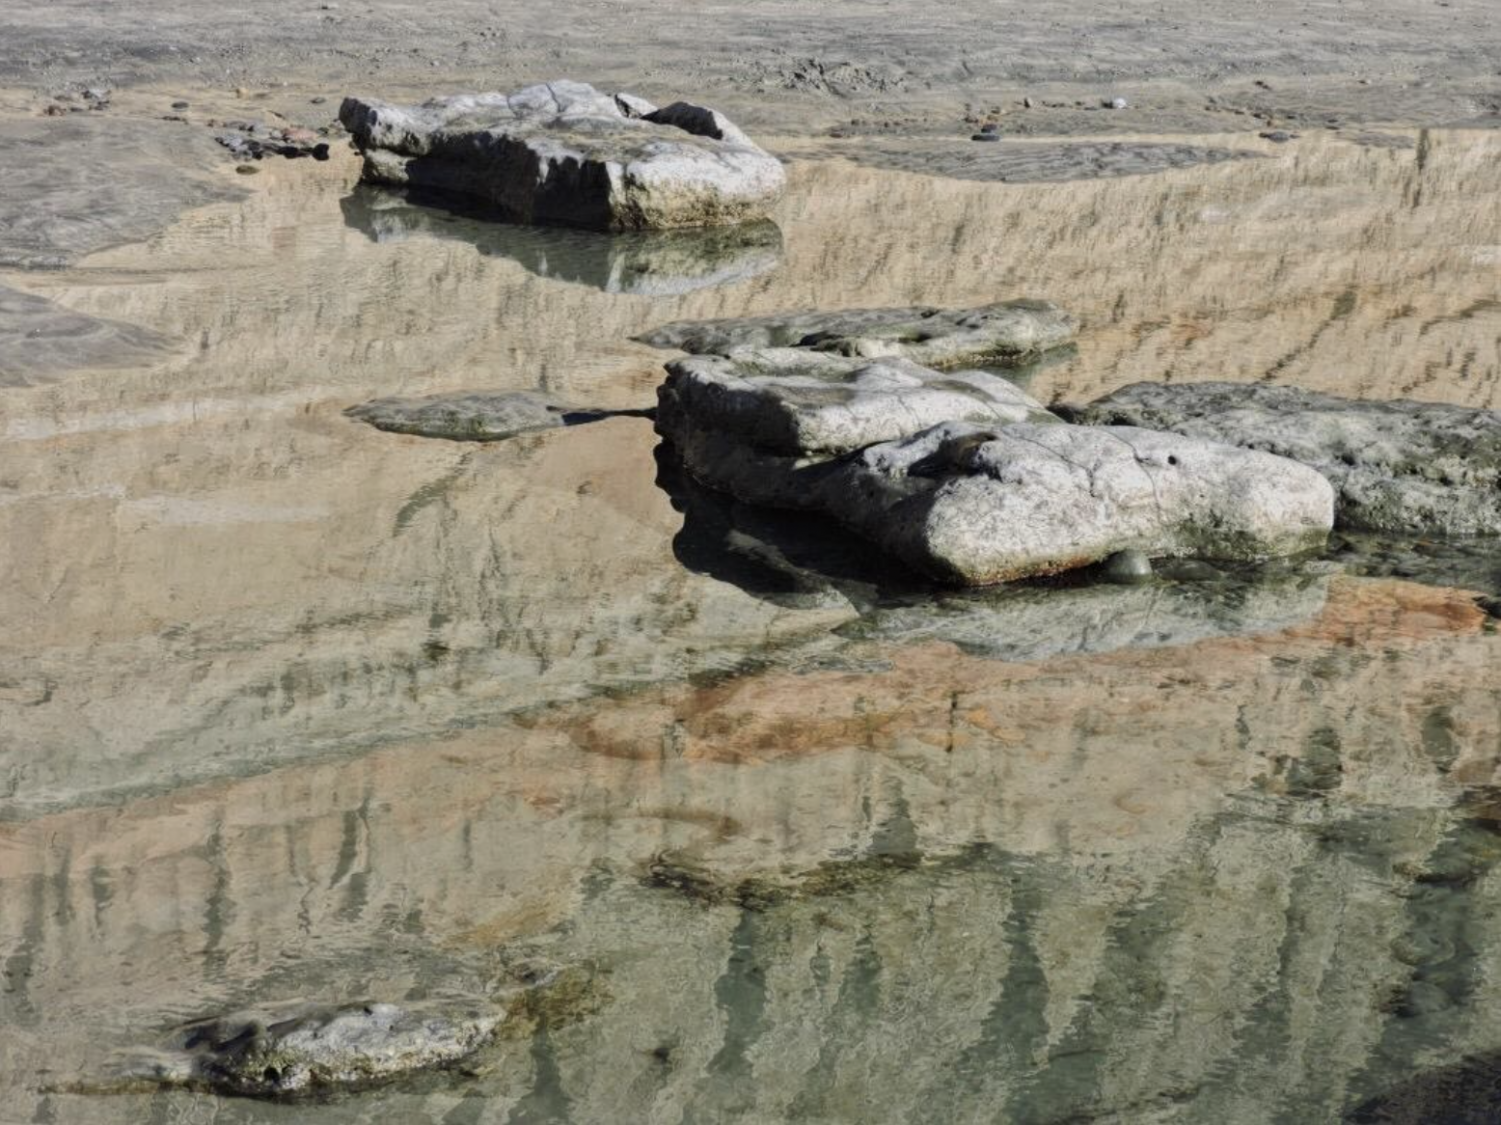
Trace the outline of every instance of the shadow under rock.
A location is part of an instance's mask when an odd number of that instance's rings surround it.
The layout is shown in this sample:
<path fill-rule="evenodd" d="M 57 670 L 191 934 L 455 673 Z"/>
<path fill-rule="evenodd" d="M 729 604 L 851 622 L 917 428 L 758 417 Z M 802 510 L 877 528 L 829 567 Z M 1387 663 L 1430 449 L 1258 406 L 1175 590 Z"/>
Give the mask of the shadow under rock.
<path fill-rule="evenodd" d="M 417 189 L 393 189 L 361 184 L 340 202 L 346 224 L 379 244 L 419 238 L 436 238 L 470 243 L 483 255 L 511 259 L 539 277 L 591 286 L 610 293 L 650 296 L 671 296 L 747 280 L 777 268 L 783 255 L 781 230 L 770 221 L 735 226 L 676 230 L 609 233 L 564 227 L 528 225 L 503 221 L 494 214 L 454 197 Z"/>
<path fill-rule="evenodd" d="M 888 559 L 869 544 L 821 515 L 755 508 L 699 484 L 684 470 L 668 442 L 657 447 L 657 483 L 685 519 L 673 542 L 674 556 L 689 570 L 727 582 L 762 600 L 787 608 L 804 609 L 849 606 L 860 616 L 835 631 L 850 640 L 945 641 L 972 655 L 1010 661 L 1037 660 L 1063 654 L 1186 644 L 1212 637 L 1259 634 L 1294 627 L 1322 610 L 1333 565 L 1306 560 L 1251 566 L 1163 560 L 1149 581 L 1122 583 L 1108 580 L 1099 567 L 985 589 L 959 590 L 942 587 Z"/>

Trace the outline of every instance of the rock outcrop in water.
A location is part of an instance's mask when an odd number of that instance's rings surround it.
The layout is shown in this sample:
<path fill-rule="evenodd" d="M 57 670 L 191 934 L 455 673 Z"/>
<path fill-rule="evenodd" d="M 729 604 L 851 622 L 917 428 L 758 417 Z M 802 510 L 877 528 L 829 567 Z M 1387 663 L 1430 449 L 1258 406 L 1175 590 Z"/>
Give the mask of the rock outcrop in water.
<path fill-rule="evenodd" d="M 959 310 L 919 307 L 787 313 L 761 317 L 670 323 L 638 338 L 651 346 L 680 349 L 695 354 L 729 354 L 739 348 L 798 347 L 853 357 L 900 357 L 933 367 L 951 367 L 959 364 L 1013 361 L 1072 342 L 1078 326 L 1074 318 L 1050 301 L 1016 300 Z"/>
<path fill-rule="evenodd" d="M 1277 454 L 1316 468 L 1337 490 L 1337 524 L 1355 530 L 1417 534 L 1465 535 L 1501 533 L 1501 412 L 1446 404 L 1409 401 L 1361 401 L 1289 387 L 1230 383 L 1134 384 L 1070 412 L 1080 423 L 1144 426 Z"/>
<path fill-rule="evenodd" d="M 172 1050 L 138 1076 L 170 1084 L 203 1086 L 219 1093 L 257 1097 L 282 1097 L 365 1087 L 416 1071 L 449 1066 L 474 1053 L 492 1037 L 505 1013 L 487 1004 L 434 1004 L 403 1006 L 387 1003 L 359 1003 L 330 1006 L 298 1003 L 243 1011 L 185 1026 Z"/>
<path fill-rule="evenodd" d="M 1078 568 L 1130 549 L 1154 556 L 1256 560 L 1322 547 L 1332 522 L 1333 490 L 1317 472 L 1287 459 L 1199 439 L 1129 427 L 1093 428 L 1066 425 L 1005 379 L 983 372 L 941 373 L 902 359 L 863 364 L 805 348 L 730 348 L 731 355 L 674 360 L 659 393 L 658 427 L 696 478 L 751 503 L 823 512 L 929 577 L 964 585 L 984 585 Z"/>
<path fill-rule="evenodd" d="M 578 82 L 556 81 L 510 93 L 467 94 L 406 106 L 353 97 L 344 100 L 339 117 L 364 155 L 366 180 L 451 193 L 478 201 L 510 220 L 611 230 L 639 230 L 721 225 L 763 219 L 784 190 L 785 174 L 779 161 L 753 143 L 738 127 L 713 110 L 681 102 L 659 109 L 631 95 L 610 95 Z"/>

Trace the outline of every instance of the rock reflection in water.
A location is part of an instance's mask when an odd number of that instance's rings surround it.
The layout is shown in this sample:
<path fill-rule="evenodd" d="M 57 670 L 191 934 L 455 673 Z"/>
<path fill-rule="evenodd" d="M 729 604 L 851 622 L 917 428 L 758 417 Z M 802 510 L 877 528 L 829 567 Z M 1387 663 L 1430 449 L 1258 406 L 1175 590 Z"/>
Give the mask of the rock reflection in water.
<path fill-rule="evenodd" d="M 777 268 L 782 254 L 782 235 L 775 223 L 763 222 L 732 227 L 611 233 L 500 222 L 448 198 L 360 184 L 340 202 L 347 223 L 380 244 L 418 237 L 451 239 L 471 243 L 483 254 L 512 259 L 537 276 L 591 286 L 612 293 L 667 297 L 747 280 Z"/>

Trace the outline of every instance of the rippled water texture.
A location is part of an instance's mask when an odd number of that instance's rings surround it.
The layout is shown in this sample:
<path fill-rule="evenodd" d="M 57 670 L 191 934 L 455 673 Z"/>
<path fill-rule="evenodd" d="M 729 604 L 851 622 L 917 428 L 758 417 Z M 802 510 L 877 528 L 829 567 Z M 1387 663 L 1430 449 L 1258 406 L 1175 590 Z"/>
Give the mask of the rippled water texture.
<path fill-rule="evenodd" d="M 1494 555 L 1481 547 L 1449 571 L 1397 563 L 936 597 L 875 570 L 867 553 L 820 527 L 749 511 L 681 480 L 637 416 L 475 445 L 382 433 L 341 413 L 375 396 L 527 389 L 604 410 L 651 406 L 663 356 L 629 338 L 665 321 L 804 308 L 1052 297 L 1086 320 L 1078 349 L 1026 374 L 1038 397 L 1080 400 L 1136 379 L 1236 379 L 1501 407 L 1501 137 L 1427 132 L 1384 148 L 1313 136 L 1263 155 L 1100 181 L 1020 185 L 934 178 L 820 158 L 796 162 L 777 230 L 648 244 L 482 227 L 441 209 L 353 190 L 348 164 L 270 168 L 247 201 L 201 208 L 146 245 L 99 253 L 67 271 L 5 274 L 6 309 L 73 343 L 44 362 L 17 329 L 0 393 L 0 1119 L 43 1122 L 1208 1122 L 1424 1121 L 1472 1102 L 1491 1121 L 1501 1035 L 1501 643 L 1476 594 L 1495 595 Z M 476 1073 L 436 1075 L 312 1107 L 105 1088 L 112 1058 L 186 1019 L 258 1000 L 478 995 L 523 956 L 576 967 L 586 984 L 502 1042 Z"/>

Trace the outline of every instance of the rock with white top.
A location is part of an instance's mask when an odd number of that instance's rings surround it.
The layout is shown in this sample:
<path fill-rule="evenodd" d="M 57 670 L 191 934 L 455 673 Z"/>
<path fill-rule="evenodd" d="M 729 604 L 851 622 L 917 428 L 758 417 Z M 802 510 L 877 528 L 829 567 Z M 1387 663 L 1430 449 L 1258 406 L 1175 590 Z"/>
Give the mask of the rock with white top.
<path fill-rule="evenodd" d="M 464 94 L 406 106 L 350 96 L 341 105 L 340 119 L 364 155 L 366 180 L 461 195 L 495 210 L 497 217 L 513 221 L 613 230 L 661 229 L 732 224 L 765 218 L 785 187 L 783 166 L 719 112 L 680 101 L 659 109 L 633 95 L 604 93 L 577 81 L 554 81 L 511 93 Z"/>

